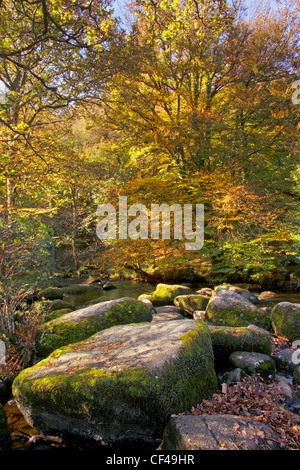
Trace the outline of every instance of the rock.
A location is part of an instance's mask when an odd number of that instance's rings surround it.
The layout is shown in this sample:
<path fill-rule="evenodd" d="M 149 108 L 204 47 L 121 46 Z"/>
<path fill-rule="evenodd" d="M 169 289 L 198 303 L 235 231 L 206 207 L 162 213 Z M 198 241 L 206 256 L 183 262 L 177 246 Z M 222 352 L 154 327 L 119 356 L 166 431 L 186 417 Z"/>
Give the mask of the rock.
<path fill-rule="evenodd" d="M 268 355 L 271 355 L 272 351 L 272 343 L 268 335 L 263 332 L 263 331 L 251 329 L 250 327 L 242 327 L 238 328 L 230 327 L 221 327 L 219 328 L 210 328 L 210 330 L 215 359 L 215 364 L 217 369 L 223 369 L 229 365 L 229 356 L 236 351 L 256 352 Z"/>
<path fill-rule="evenodd" d="M 182 313 L 181 309 L 178 308 L 174 306 L 168 305 L 164 306 L 158 307 L 155 309 L 157 314 L 162 314 L 166 313 L 171 314 L 180 314 L 182 317 Z"/>
<path fill-rule="evenodd" d="M 269 291 L 264 291 L 260 293 L 258 297 L 258 300 L 272 300 L 276 297 L 276 293 Z"/>
<path fill-rule="evenodd" d="M 258 299 L 256 295 L 254 295 L 246 289 L 240 287 L 229 285 L 220 285 L 222 286 L 218 286 L 213 290 L 216 292 L 220 292 L 223 290 L 240 295 L 250 302 L 253 303 L 257 303 Z"/>
<path fill-rule="evenodd" d="M 268 315 L 241 295 L 222 288 L 218 290 L 209 302 L 206 310 L 207 314 L 207 321 L 213 324 L 222 326 L 223 325 L 235 327 L 244 326 L 248 326 L 250 323 L 265 328 L 270 328 L 270 321 Z"/>
<path fill-rule="evenodd" d="M 283 336 L 292 341 L 296 340 L 300 340 L 300 304 L 293 303 L 287 302 L 279 302 L 273 309 L 271 315 L 271 322 L 274 330 L 277 335 Z"/>
<path fill-rule="evenodd" d="M 173 312 L 167 313 L 169 312 L 165 312 L 163 313 L 159 313 L 153 316 L 152 322 L 170 321 L 179 320 L 184 318 L 181 314 L 177 313 L 171 313 Z"/>
<path fill-rule="evenodd" d="M 295 350 L 294 352 L 294 350 L 290 348 L 286 348 L 277 352 L 274 356 L 274 358 L 278 372 L 286 376 L 292 376 L 296 365 L 294 361 L 293 362 Z"/>
<path fill-rule="evenodd" d="M 151 300 L 154 306 L 174 305 L 174 300 L 177 296 L 184 295 L 193 294 L 193 291 L 189 287 L 180 285 L 176 285 L 158 284 L 155 291 L 151 295 Z"/>
<path fill-rule="evenodd" d="M 162 442 L 159 449 L 163 451 L 168 450 L 280 450 L 279 435 L 272 429 L 264 424 L 248 418 L 238 416 L 217 414 L 187 415 L 172 417 L 165 429 Z"/>
<path fill-rule="evenodd" d="M 174 302 L 175 306 L 179 308 L 185 312 L 188 316 L 192 316 L 194 311 L 201 311 L 206 310 L 209 301 L 209 297 L 203 295 L 197 294 L 192 294 L 188 295 L 182 295 L 175 297 Z"/>
<path fill-rule="evenodd" d="M 109 290 L 116 289 L 116 285 L 115 287 L 112 283 L 108 282 L 105 282 L 102 286 L 103 290 Z"/>
<path fill-rule="evenodd" d="M 48 314 L 47 315 L 44 321 L 44 323 L 46 323 L 53 320 L 57 318 L 59 318 L 70 312 L 74 311 L 74 309 L 64 308 L 66 309 L 56 310 Z"/>
<path fill-rule="evenodd" d="M 141 300 L 149 309 L 152 315 L 156 315 L 157 313 L 157 312 L 152 303 L 150 300 L 143 298 L 145 299 L 141 299 Z"/>
<path fill-rule="evenodd" d="M 38 300 L 43 300 L 41 299 L 49 300 L 62 299 L 64 293 L 62 289 L 60 288 L 53 287 L 49 287 L 38 292 L 37 296 Z"/>
<path fill-rule="evenodd" d="M 41 325 L 38 330 L 36 345 L 37 347 L 37 353 L 39 357 L 45 357 L 56 349 L 62 346 L 84 340 L 99 331 L 119 324 L 123 324 L 145 322 L 149 322 L 153 319 L 148 307 L 136 299 L 124 297 L 124 298 L 104 302 L 74 311 Z"/>
<path fill-rule="evenodd" d="M 84 341 L 61 348 L 55 351 L 46 359 L 30 368 L 25 369 L 18 375 L 13 384 L 13 395 L 27 422 L 44 434 L 80 436 L 107 445 L 139 445 L 156 447 L 167 421 L 172 413 L 180 413 L 190 408 L 217 391 L 217 380 L 214 368 L 214 360 L 209 329 L 205 323 L 184 319 L 178 321 L 116 326 L 100 332 Z"/>
<path fill-rule="evenodd" d="M 205 321 L 206 319 L 206 311 L 194 311 L 193 314 L 193 318 L 194 320 L 198 320 Z"/>
<path fill-rule="evenodd" d="M 55 299 L 57 300 L 52 301 L 49 311 L 50 313 L 56 310 L 68 309 L 72 311 L 73 310 L 75 310 L 75 306 L 74 305 L 70 303 L 60 299 Z"/>
<path fill-rule="evenodd" d="M 274 379 L 276 370 L 275 365 L 275 361 L 269 356 L 265 354 L 239 351 L 237 351 L 232 353 L 229 357 L 230 362 L 237 368 L 241 368 L 247 375 L 259 374 L 265 379 Z"/>
<path fill-rule="evenodd" d="M 147 300 L 151 301 L 152 297 L 152 294 L 141 294 L 138 298 L 138 300 L 144 301 L 142 300 Z"/>
<path fill-rule="evenodd" d="M 240 382 L 244 381 L 243 380 L 247 375 L 242 369 L 238 368 L 231 371 L 226 372 L 218 375 L 218 380 L 220 387 L 224 383 L 228 385 L 236 384 L 236 383 Z"/>
<path fill-rule="evenodd" d="M 299 415 L 300 405 L 300 394 L 294 391 L 293 386 L 287 382 L 287 380 L 281 377 L 277 376 L 275 380 L 277 386 L 277 390 L 278 390 L 281 396 L 284 401 L 284 405 L 283 403 L 284 408 L 291 412 L 298 412 Z"/>
<path fill-rule="evenodd" d="M 12 442 L 11 439 L 9 428 L 7 423 L 7 419 L 5 411 L 2 405 L 0 403 L 0 450 L 10 450 Z"/>
<path fill-rule="evenodd" d="M 73 285 L 66 286 L 62 288 L 63 293 L 66 295 L 83 295 L 92 291 L 97 292 L 103 291 L 102 290 L 102 286 L 98 286 L 94 284 L 71 284 Z"/>

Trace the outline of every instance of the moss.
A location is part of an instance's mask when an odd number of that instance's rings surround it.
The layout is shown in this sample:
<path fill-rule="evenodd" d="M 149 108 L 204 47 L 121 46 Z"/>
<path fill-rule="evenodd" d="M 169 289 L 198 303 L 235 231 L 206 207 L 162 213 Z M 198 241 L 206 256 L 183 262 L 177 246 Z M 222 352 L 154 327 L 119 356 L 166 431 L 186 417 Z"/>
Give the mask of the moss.
<path fill-rule="evenodd" d="M 56 310 L 52 312 L 47 315 L 44 321 L 45 323 L 55 319 L 58 318 L 59 318 L 68 313 L 69 313 L 75 309 L 65 308 L 64 309 Z"/>
<path fill-rule="evenodd" d="M 12 444 L 9 427 L 8 427 L 6 414 L 4 409 L 2 405 L 0 403 L 0 450 L 7 450 L 11 449 L 11 444 Z"/>
<path fill-rule="evenodd" d="M 78 319 L 78 321 L 71 321 L 63 317 L 52 320 L 46 323 L 39 328 L 36 341 L 37 353 L 39 357 L 45 357 L 59 347 L 69 344 L 79 342 L 106 328 L 109 328 L 113 326 L 137 322 L 152 321 L 152 315 L 148 307 L 141 302 L 130 300 L 125 300 L 121 302 L 113 305 L 112 308 L 103 314 L 92 314 L 84 318 Z"/>
<path fill-rule="evenodd" d="M 50 312 L 52 312 L 56 310 L 66 309 L 75 310 L 75 306 L 71 303 L 60 299 L 57 299 L 53 301 L 50 306 Z"/>
<path fill-rule="evenodd" d="M 206 309 L 206 308 L 210 299 L 209 297 L 202 295 L 194 294 L 190 294 L 192 295 L 185 295 L 177 296 L 174 300 L 174 302 L 175 306 L 181 309 L 190 314 L 191 314 L 195 311 L 207 310 Z"/>
<path fill-rule="evenodd" d="M 256 325 L 262 328 L 270 328 L 270 321 L 269 317 L 267 313 L 256 308 L 255 306 L 247 308 L 243 307 L 244 306 L 233 305 L 221 307 L 215 307 L 213 301 L 215 296 L 213 296 L 209 302 L 206 310 L 207 314 L 207 320 L 215 325 L 225 326 L 238 327 L 246 326 L 252 324 Z"/>
<path fill-rule="evenodd" d="M 155 291 L 151 295 L 151 300 L 154 306 L 174 305 L 174 300 L 177 296 L 184 295 L 193 294 L 193 292 L 190 288 L 185 286 L 177 285 L 158 284 Z"/>
<path fill-rule="evenodd" d="M 62 290 L 64 294 L 71 295 L 79 295 L 84 294 L 87 292 L 96 291 L 94 292 L 98 291 L 100 292 L 102 290 L 101 287 L 90 285 L 74 284 L 72 285 L 63 287 Z"/>
<path fill-rule="evenodd" d="M 197 329 L 191 331 L 180 338 L 184 346 L 175 362 L 167 364 L 162 371 L 150 371 L 145 368 L 130 368 L 117 372 L 111 372 L 95 368 L 74 370 L 67 374 L 62 372 L 56 373 L 54 368 L 51 374 L 51 364 L 55 365 L 56 359 L 72 349 L 72 347 L 62 348 L 52 354 L 45 360 L 29 369 L 23 371 L 15 380 L 13 386 L 14 398 L 24 406 L 30 406 L 31 414 L 38 416 L 42 410 L 49 414 L 86 419 L 104 439 L 109 433 L 110 426 L 114 426 L 114 432 L 118 429 L 130 434 L 128 429 L 137 426 L 142 429 L 149 427 L 157 437 L 161 437 L 165 425 L 171 413 L 178 413 L 190 408 L 209 396 L 217 390 L 217 379 L 214 368 L 214 361 L 210 335 L 207 325 L 203 323 L 197 323 Z M 47 377 L 40 377 L 37 371 L 42 368 L 48 368 Z"/>
<path fill-rule="evenodd" d="M 267 379 L 274 378 L 276 370 L 275 361 L 270 357 L 260 353 L 255 353 L 236 351 L 230 355 L 230 362 L 236 367 L 241 369 L 248 374 L 255 374 L 259 373 L 263 378 Z"/>
<path fill-rule="evenodd" d="M 211 329 L 211 334 L 213 349 L 215 357 L 215 361 L 217 369 L 222 369 L 228 366 L 230 354 L 236 351 L 241 351 L 256 352 L 271 355 L 272 351 L 272 343 L 267 334 L 261 331 L 252 329 L 245 327 L 233 328 L 235 327 L 220 327 L 222 328 Z"/>
<path fill-rule="evenodd" d="M 271 320 L 273 328 L 276 334 L 283 336 L 287 338 L 291 341 L 300 340 L 300 305 L 287 302 L 281 302 L 276 305 L 273 309 L 271 313 Z"/>
<path fill-rule="evenodd" d="M 62 299 L 63 297 L 63 290 L 60 288 L 53 287 L 49 287 L 40 291 L 39 292 L 37 296 L 39 301 L 40 300 L 44 299 L 49 300 Z"/>

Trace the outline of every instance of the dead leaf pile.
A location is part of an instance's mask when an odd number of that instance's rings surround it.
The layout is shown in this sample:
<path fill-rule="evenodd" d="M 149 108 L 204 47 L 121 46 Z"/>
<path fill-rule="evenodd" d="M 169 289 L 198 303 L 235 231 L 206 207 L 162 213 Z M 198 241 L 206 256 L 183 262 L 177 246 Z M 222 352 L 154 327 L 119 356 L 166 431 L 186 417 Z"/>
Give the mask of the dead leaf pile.
<path fill-rule="evenodd" d="M 300 450 L 300 416 L 294 414 L 284 409 L 282 405 L 284 400 L 281 396 L 277 385 L 264 381 L 259 374 L 247 377 L 243 381 L 228 387 L 227 393 L 222 393 L 214 394 L 210 400 L 204 400 L 190 411 L 186 414 L 198 415 L 205 414 L 228 414 L 250 418 L 263 423 L 275 430 L 279 436 L 279 441 L 282 449 L 287 450 Z"/>

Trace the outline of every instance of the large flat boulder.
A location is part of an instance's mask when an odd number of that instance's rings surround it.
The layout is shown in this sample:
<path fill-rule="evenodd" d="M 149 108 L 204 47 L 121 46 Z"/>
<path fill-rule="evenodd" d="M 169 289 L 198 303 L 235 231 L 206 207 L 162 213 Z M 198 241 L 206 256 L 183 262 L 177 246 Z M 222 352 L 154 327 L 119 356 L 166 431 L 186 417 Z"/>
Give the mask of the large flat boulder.
<path fill-rule="evenodd" d="M 220 288 L 213 296 L 209 302 L 206 311 L 206 317 L 207 321 L 215 325 L 237 327 L 242 326 L 246 326 L 253 324 L 263 328 L 270 328 L 270 320 L 268 314 L 259 308 L 242 295 L 223 288 Z"/>
<path fill-rule="evenodd" d="M 104 329 L 118 325 L 131 323 L 150 322 L 152 319 L 152 315 L 148 307 L 142 301 L 127 297 L 103 302 L 73 311 L 50 321 L 40 326 L 38 331 L 36 343 L 38 356 L 43 357 L 47 356 L 56 349 L 67 344 L 79 342 Z"/>
<path fill-rule="evenodd" d="M 293 303 L 289 302 L 280 302 L 272 309 L 271 316 L 271 320 L 273 328 L 276 334 L 283 336 L 287 338 L 291 341 L 300 340 L 300 304 Z"/>
<path fill-rule="evenodd" d="M 272 429 L 264 424 L 248 418 L 231 415 L 212 414 L 212 415 L 205 414 L 203 415 L 184 415 L 171 418 L 165 430 L 163 440 L 159 450 L 280 450 L 280 436 Z"/>
<path fill-rule="evenodd" d="M 144 445 L 156 449 L 161 439 L 164 428 L 171 414 L 185 411 L 216 392 L 217 384 L 210 333 L 206 323 L 185 319 L 175 321 L 171 321 L 134 325 L 125 325 L 113 327 L 100 332 L 84 341 L 64 347 L 53 352 L 50 356 L 34 366 L 21 372 L 13 384 L 13 394 L 19 407 L 29 424 L 45 434 L 78 436 L 106 445 Z"/>

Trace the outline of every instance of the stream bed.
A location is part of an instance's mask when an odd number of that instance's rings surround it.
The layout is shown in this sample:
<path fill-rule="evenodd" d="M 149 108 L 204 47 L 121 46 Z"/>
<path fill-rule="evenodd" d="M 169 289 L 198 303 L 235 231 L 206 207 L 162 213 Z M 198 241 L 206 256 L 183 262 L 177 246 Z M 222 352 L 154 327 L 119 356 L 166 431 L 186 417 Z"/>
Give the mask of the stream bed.
<path fill-rule="evenodd" d="M 5 405 L 5 409 L 7 416 L 8 424 L 11 431 L 12 443 L 12 450 L 61 450 L 66 449 L 85 450 L 84 445 L 64 442 L 57 440 L 46 442 L 39 439 L 35 443 L 31 436 L 38 436 L 39 432 L 27 424 L 23 416 L 17 407 L 12 397 Z M 66 300 L 74 304 L 77 309 L 84 305 L 89 301 L 101 296 L 104 296 L 107 300 L 111 300 L 123 297 L 128 297 L 137 298 L 144 293 L 149 293 L 155 290 L 155 286 L 148 283 L 125 280 L 112 281 L 114 288 L 110 290 L 102 290 L 99 284 L 99 288 L 91 289 L 83 295 L 79 294 L 75 295 L 66 295 Z M 300 293 L 296 293 L 292 292 L 288 293 L 276 292 L 274 297 L 270 300 L 264 301 L 264 305 L 268 305 L 272 306 L 279 302 L 285 302 L 300 303 Z M 85 284 L 85 279 L 77 280 L 65 280 L 62 284 L 69 285 L 77 283 Z M 186 284 L 195 291 L 203 286 L 196 284 Z M 259 292 L 252 293 L 259 295 Z"/>

